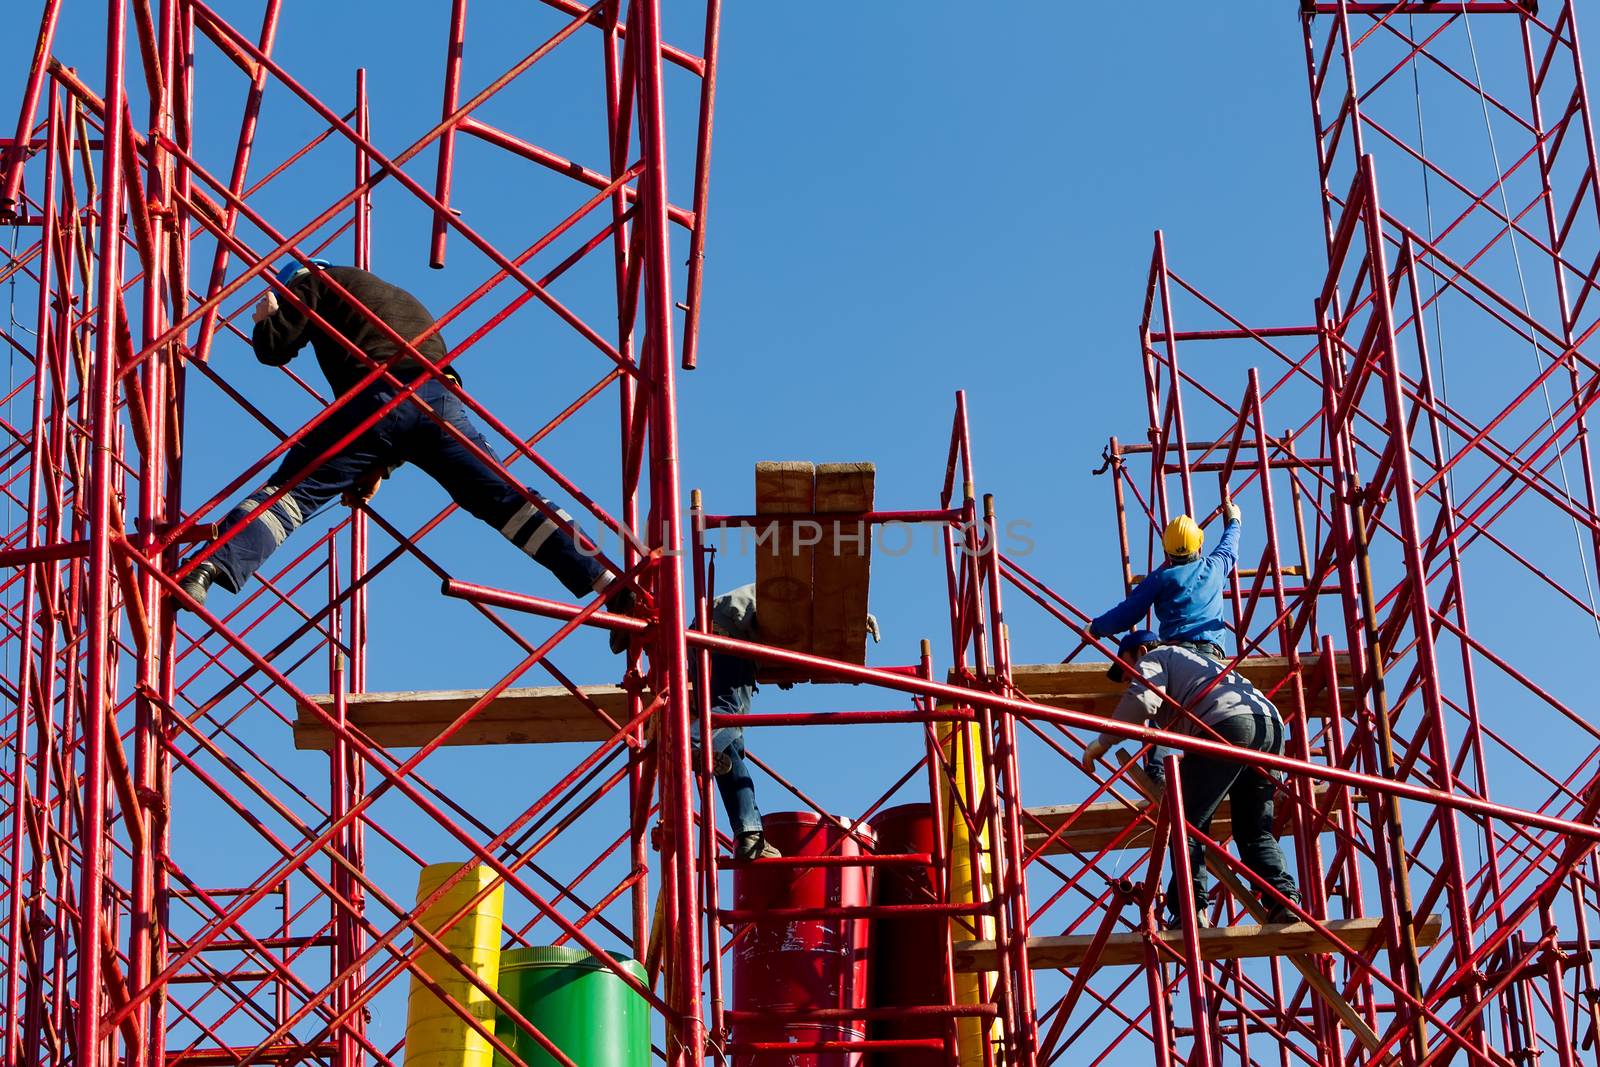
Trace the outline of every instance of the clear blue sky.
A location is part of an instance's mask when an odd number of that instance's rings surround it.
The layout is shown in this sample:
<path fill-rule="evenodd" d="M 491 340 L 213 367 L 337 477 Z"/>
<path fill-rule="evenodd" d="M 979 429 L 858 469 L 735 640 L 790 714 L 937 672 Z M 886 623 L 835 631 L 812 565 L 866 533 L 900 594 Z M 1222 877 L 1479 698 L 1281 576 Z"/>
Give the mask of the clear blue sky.
<path fill-rule="evenodd" d="M 1027 519 L 1038 545 L 1027 565 L 1086 608 L 1102 608 L 1119 593 L 1109 483 L 1089 476 L 1109 435 L 1141 439 L 1145 420 L 1136 334 L 1153 229 L 1164 228 L 1175 267 L 1254 324 L 1304 323 L 1322 270 L 1321 226 L 1296 3 L 964 6 L 728 3 L 723 30 L 700 369 L 680 377 L 683 488 L 702 487 L 712 511 L 750 508 L 752 464 L 759 459 L 874 460 L 880 507 L 936 504 L 955 389 L 968 390 L 981 492 L 996 493 L 1004 517 Z M 286 6 L 276 56 L 326 100 L 349 101 L 356 66 L 369 69 L 375 141 L 398 151 L 438 119 L 446 4 L 353 2 Z M 373 592 L 372 689 L 484 686 L 520 656 L 408 563 Z M 604 371 L 603 361 L 541 309 L 525 310 L 461 363 L 472 391 L 515 428 L 531 430 Z M 909 729 L 763 732 L 751 746 L 842 812 L 859 809 L 914 759 L 919 743 Z M 600 168 L 604 162 L 596 43 L 584 36 L 484 111 L 487 120 Z M 569 184 L 464 142 L 456 203 L 469 223 L 515 249 L 578 203 Z M 458 237 L 444 272 L 426 268 L 427 217 L 390 181 L 376 199 L 375 268 L 442 310 L 489 272 Z M 934 637 L 941 671 L 949 658 L 942 563 L 930 551 L 878 563 L 872 597 L 886 635 L 875 662 L 910 663 L 920 637 Z M 578 758 L 570 751 L 501 749 L 441 753 L 428 772 L 490 823 Z M 189 504 L 198 504 L 270 443 L 217 393 L 198 387 L 192 399 Z M 473 0 L 464 82 L 471 93 L 557 25 L 551 13 L 522 1 Z M 548 595 L 559 591 L 491 532 L 458 515 L 427 545 L 458 576 Z M 298 228 L 348 182 L 350 153 L 329 143 L 261 195 L 258 206 L 282 229 Z M 604 403 L 549 439 L 545 454 L 611 506 L 615 504 L 614 406 Z M 201 43 L 200 155 L 224 174 L 244 94 L 244 79 Z M 204 882 L 237 884 L 265 855 L 196 796 L 194 821 L 180 806 L 180 848 L 225 833 L 236 849 L 187 854 Z M 213 357 L 236 384 L 287 426 L 313 410 L 237 341 L 221 340 Z M 304 107 L 279 85 L 269 90 L 252 181 L 317 125 Z M 56 53 L 98 87 L 103 77 L 103 28 L 96 5 L 70 2 Z M 1536 666 L 1554 665 L 1498 605 L 1526 581 L 1489 561 L 1478 620 Z M 445 495 L 418 471 L 387 482 L 376 506 L 402 528 L 434 513 Z M 305 788 L 324 788 L 321 757 L 291 753 L 285 730 L 256 716 L 242 729 Z M 688 78 L 672 73 L 674 196 L 688 203 L 692 114 Z M 1058 659 L 1074 641 L 1029 611 L 1011 616 L 1017 661 Z M 865 691 L 763 692 L 762 710 L 895 706 Z M 1059 762 L 1037 761 L 1028 785 L 1033 803 L 1069 802 L 1085 782 Z M 14 112 L 32 30 L 0 40 L 0 115 Z M 577 273 L 556 291 L 601 322 L 609 281 L 604 269 Z M 615 663 L 594 639 L 558 660 L 578 680 L 614 681 Z M 570 870 L 619 825 L 614 814 L 549 853 L 553 870 Z M 454 855 L 440 836 L 390 802 L 381 810 L 435 858 Z M 1482 121 L 1461 97 L 1429 120 L 1447 137 Z M 1557 526 L 1547 545 L 1553 570 L 1576 574 L 1569 530 Z M 410 872 L 376 844 L 372 865 L 406 898 Z M 1505 383 L 1471 365 L 1457 377 L 1487 405 Z M 1243 393 L 1244 360 L 1214 372 L 1224 396 Z M 394 1041 L 403 1007 L 385 997 L 375 1029 Z M 258 2 L 217 5 L 242 27 L 259 19 Z M 327 686 L 320 658 L 296 677 L 310 691 Z M 427 151 L 407 170 L 431 186 L 434 154 Z M 674 39 L 696 46 L 692 23 L 668 19 Z M 1514 354 L 1510 381 L 1526 382 L 1526 353 Z M 1491 361 L 1464 339 L 1461 358 Z M 33 3 L 9 23 L 31 28 Z"/>

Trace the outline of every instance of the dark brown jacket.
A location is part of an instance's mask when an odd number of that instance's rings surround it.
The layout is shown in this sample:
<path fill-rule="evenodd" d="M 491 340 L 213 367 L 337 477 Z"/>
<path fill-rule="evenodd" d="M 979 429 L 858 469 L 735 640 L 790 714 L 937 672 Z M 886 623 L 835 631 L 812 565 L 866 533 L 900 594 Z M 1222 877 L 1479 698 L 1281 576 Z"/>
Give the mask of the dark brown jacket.
<path fill-rule="evenodd" d="M 416 297 L 366 271 L 354 267 L 335 266 L 302 274 L 289 283 L 289 291 L 374 361 L 382 364 L 402 349 L 329 283 L 330 279 L 373 312 L 399 336 L 413 342 L 436 321 Z M 322 329 L 298 308 L 283 300 L 276 312 L 255 325 L 251 341 L 258 361 L 270 366 L 284 366 L 308 343 L 312 344 L 324 375 L 335 392 L 341 395 L 370 373 L 372 368 L 349 351 L 345 344 Z M 436 364 L 447 352 L 437 333 L 415 345 L 421 353 Z M 395 375 L 405 381 L 423 369 L 415 359 L 404 355 L 394 366 Z"/>

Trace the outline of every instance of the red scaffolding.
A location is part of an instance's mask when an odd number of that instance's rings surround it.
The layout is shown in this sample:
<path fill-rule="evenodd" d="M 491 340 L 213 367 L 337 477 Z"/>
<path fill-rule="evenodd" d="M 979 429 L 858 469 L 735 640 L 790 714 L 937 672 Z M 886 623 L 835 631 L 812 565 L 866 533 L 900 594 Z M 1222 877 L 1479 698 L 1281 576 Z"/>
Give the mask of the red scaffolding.
<path fill-rule="evenodd" d="M 570 943 L 595 955 L 650 1005 L 654 1054 L 673 1065 L 802 1057 L 991 1064 L 1090 1063 L 1600 1063 L 1600 993 L 1588 927 L 1600 917 L 1600 736 L 1570 678 L 1525 663 L 1516 620 L 1599 632 L 1600 519 L 1586 427 L 1600 366 L 1585 350 L 1600 317 L 1600 170 L 1578 45 L 1574 0 L 1300 3 L 1327 269 L 1299 324 L 1252 326 L 1175 268 L 1157 233 L 1138 338 L 1149 423 L 1137 445 L 1112 437 L 1105 453 L 1125 583 L 1159 562 L 1154 533 L 1180 511 L 1214 525 L 1224 496 L 1246 508 L 1251 541 L 1226 597 L 1239 668 L 1276 702 L 1291 730 L 1283 756 L 1241 752 L 1214 739 L 1107 722 L 1111 646 L 1087 636 L 1089 613 L 1003 549 L 1003 520 L 980 490 L 964 395 L 957 393 L 948 454 L 921 506 L 851 513 L 857 543 L 887 525 L 920 524 L 941 540 L 950 644 L 880 667 L 710 632 L 719 533 L 835 517 L 681 509 L 675 387 L 698 360 L 720 0 L 673 6 L 668 40 L 660 0 L 543 0 L 544 38 L 501 71 L 467 63 L 468 2 L 454 0 L 443 55 L 442 119 L 395 152 L 373 143 L 364 73 L 341 103 L 320 99 L 275 57 L 280 1 L 248 33 L 202 0 L 45 1 L 14 137 L 0 144 L 0 216 L 25 238 L 0 263 L 0 281 L 30 295 L 31 318 L 0 333 L 18 363 L 0 439 L 0 488 L 21 519 L 0 544 L 0 619 L 6 647 L 0 841 L 6 1064 L 395 1064 L 405 1049 L 371 1020 L 372 1006 L 408 984 L 429 990 L 512 1066 L 524 1059 L 423 964 L 436 960 L 567 1067 L 573 1062 L 419 918 L 466 874 L 413 903 L 403 891 L 440 846 L 490 872 L 475 899 L 506 890 L 505 944 Z M 289 374 L 318 410 L 300 426 L 277 424 L 208 356 L 264 291 L 292 300 L 274 265 L 333 249 L 359 267 L 372 265 L 373 190 L 385 182 L 425 213 L 430 266 L 471 249 L 440 361 L 395 338 L 427 372 L 413 381 L 366 360 L 405 405 L 424 382 L 444 384 L 497 439 L 491 461 L 514 487 L 531 467 L 596 530 L 617 580 L 580 603 L 468 582 L 430 550 L 453 506 L 411 527 L 364 503 L 300 540 L 221 616 L 191 603 L 178 583 L 229 536 L 220 511 L 343 404 Z M 845 813 L 751 758 L 834 837 L 830 853 L 738 864 L 718 828 L 711 761 L 690 730 L 729 725 L 690 684 L 713 652 L 754 659 L 765 671 L 868 688 L 811 688 L 813 711 L 742 716 L 739 725 L 916 730 L 918 760 L 885 772 L 871 805 Z M 1278 776 L 1276 806 L 1303 895 L 1293 924 L 1272 924 L 1218 817 L 1207 852 L 1216 928 L 1160 929 L 1162 874 L 1189 864 L 1181 792 L 1155 793 L 1135 758 L 1154 745 L 1246 762 Z M 772 1007 L 728 995 L 730 959 L 763 923 L 931 921 L 936 990 L 924 1002 Z M 418 566 L 512 649 L 501 672 L 405 721 L 368 691 L 369 591 Z M 543 423 L 464 388 L 444 370 L 527 307 L 561 325 L 591 376 Z M 487 119 L 492 101 L 553 54 L 598 46 L 599 85 L 562 85 L 602 102 L 607 159 L 572 159 Z M 726 902 L 728 877 L 764 872 L 925 870 L 926 898 L 753 909 Z M 185 492 L 185 396 L 202 384 L 275 441 L 204 500 Z M 438 758 L 455 746 L 564 740 L 562 772 L 484 813 Z M 491 239 L 451 208 L 456 175 L 483 166 L 542 167 L 567 190 Z M 584 487 L 540 449 L 570 419 L 615 405 L 618 485 Z M 220 60 L 246 76 L 236 138 L 196 141 L 198 71 Z M 267 211 L 267 193 L 337 145 L 354 179 L 317 211 Z M 573 636 L 600 630 L 630 639 L 619 686 L 578 685 L 555 661 Z M 250 867 L 231 885 L 207 885 L 182 822 L 236 825 Z M 251 156 L 268 86 L 316 117 L 294 152 L 268 162 Z M 907 800 L 931 811 L 927 848 L 876 850 L 867 824 Z M 1004 598 L 1073 650 L 1058 664 L 1013 663 Z M 68 68 L 52 50 L 63 18 L 105 30 L 104 80 Z M 560 295 L 580 264 L 607 277 L 604 308 Z M 1127 739 L 1118 761 L 1080 770 L 1085 744 L 1103 728 Z M 1488 598 L 1468 625 L 1468 573 L 1491 573 Z M 601 610 L 625 586 L 639 596 L 637 618 Z M 797 1026 L 782 1042 L 741 1034 L 742 1023 Z M 1474 368 L 1451 398 L 1449 356 Z M 905 707 L 856 711 L 866 690 Z M 668 184 L 668 155 L 692 178 Z"/>

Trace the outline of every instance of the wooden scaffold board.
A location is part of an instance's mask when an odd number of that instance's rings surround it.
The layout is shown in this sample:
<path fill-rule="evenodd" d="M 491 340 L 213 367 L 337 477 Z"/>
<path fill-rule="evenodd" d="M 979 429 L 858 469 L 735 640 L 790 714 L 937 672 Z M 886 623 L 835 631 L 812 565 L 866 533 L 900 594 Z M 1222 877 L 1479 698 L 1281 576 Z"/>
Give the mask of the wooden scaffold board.
<path fill-rule="evenodd" d="M 1149 847 L 1152 827 L 1141 816 L 1148 806 L 1142 799 L 1135 808 L 1131 802 L 1114 800 L 1087 805 L 1057 805 L 1026 808 L 1022 820 L 1025 848 L 1030 852 L 1044 845 L 1044 856 L 1071 853 L 1089 855 L 1108 847 L 1133 821 L 1141 824 L 1116 844 L 1118 849 L 1141 849 Z M 1231 804 L 1225 797 L 1213 817 L 1209 836 L 1223 842 L 1231 836 Z M 1293 805 L 1281 801 L 1276 807 L 1275 828 L 1280 835 L 1289 831 Z M 1320 806 L 1328 791 L 1326 786 L 1318 786 L 1315 799 Z M 1069 827 L 1058 834 L 1055 830 L 1069 823 Z"/>
<path fill-rule="evenodd" d="M 472 718 L 445 743 L 450 746 L 579 742 L 597 742 L 609 739 L 616 731 L 574 695 L 563 687 L 510 688 Z M 485 690 L 449 690 L 445 691 L 404 691 L 358 694 L 347 697 L 346 710 L 349 723 L 384 748 L 420 747 L 429 743 L 483 695 Z M 295 747 L 304 750 L 332 750 L 334 731 L 309 709 L 301 708 L 294 726 Z M 581 692 L 618 724 L 628 720 L 627 691 L 615 686 L 586 686 Z M 327 693 L 310 698 L 319 707 L 332 714 L 335 700 Z"/>
<path fill-rule="evenodd" d="M 1247 925 L 1200 930 L 1201 955 L 1208 961 L 1258 957 L 1315 955 L 1340 951 L 1331 939 L 1306 922 L 1263 926 Z M 1082 966 L 1094 937 L 1093 933 L 1050 937 L 1037 937 L 1028 939 L 1029 965 L 1034 969 L 1070 969 Z M 1383 922 L 1380 918 L 1330 919 L 1324 924 L 1330 934 L 1356 952 L 1366 951 L 1381 934 Z M 1140 965 L 1145 961 L 1145 934 L 1138 932 L 1111 933 L 1096 963 L 1100 967 Z M 967 941 L 954 944 L 955 964 L 959 971 L 990 971 L 998 966 L 997 950 L 994 941 Z M 1431 914 L 1416 925 L 1417 946 L 1426 947 L 1438 942 L 1441 931 L 1441 918 Z M 1184 950 L 1181 931 L 1162 931 L 1157 936 L 1179 954 Z"/>
<path fill-rule="evenodd" d="M 1108 716 L 1126 689 L 1126 684 L 1114 682 L 1105 675 L 1110 664 L 1103 662 L 1012 665 L 1012 682 L 1023 696 L 1036 703 Z M 1286 656 L 1247 657 L 1235 669 L 1278 706 L 1288 718 L 1292 697 L 1292 685 L 1288 682 L 1290 667 Z M 1325 717 L 1329 704 L 1324 671 L 1318 653 L 1301 656 L 1301 679 L 1305 690 L 1308 716 Z M 1340 706 L 1347 711 L 1354 706 L 1354 682 L 1349 654 L 1335 653 L 1335 664 L 1340 682 Z M 953 685 L 958 681 L 953 671 L 950 680 Z"/>

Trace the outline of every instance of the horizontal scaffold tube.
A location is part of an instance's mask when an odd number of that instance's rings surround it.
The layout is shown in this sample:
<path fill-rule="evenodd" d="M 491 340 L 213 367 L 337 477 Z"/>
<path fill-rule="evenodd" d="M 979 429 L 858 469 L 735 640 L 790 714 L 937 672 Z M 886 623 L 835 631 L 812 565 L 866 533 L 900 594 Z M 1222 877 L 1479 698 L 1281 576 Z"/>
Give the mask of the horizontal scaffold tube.
<path fill-rule="evenodd" d="M 1600 843 L 1600 827 L 1367 774 L 1251 750 L 1190 735 L 1129 724 L 1085 712 L 1049 707 L 1022 700 L 688 629 L 687 644 L 763 662 L 826 673 L 841 681 L 864 683 L 961 704 L 978 705 L 1030 719 L 1054 722 L 1068 727 L 1112 734 L 1141 744 L 1165 746 L 1220 759 L 1397 796 Z M 441 584 L 446 595 L 483 604 L 569 621 L 585 610 L 570 604 L 448 578 Z M 586 625 L 643 634 L 651 624 L 628 616 L 595 613 L 585 620 Z"/>

